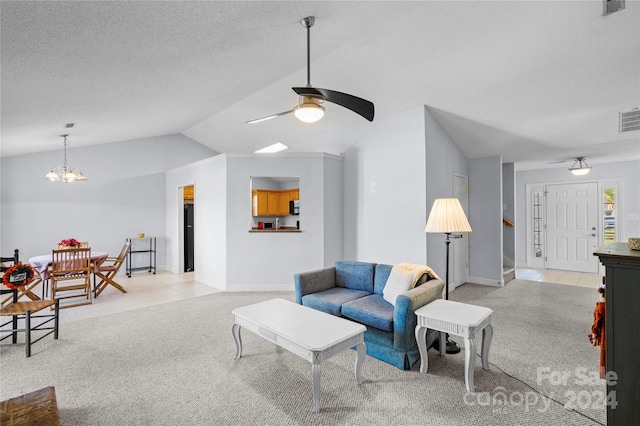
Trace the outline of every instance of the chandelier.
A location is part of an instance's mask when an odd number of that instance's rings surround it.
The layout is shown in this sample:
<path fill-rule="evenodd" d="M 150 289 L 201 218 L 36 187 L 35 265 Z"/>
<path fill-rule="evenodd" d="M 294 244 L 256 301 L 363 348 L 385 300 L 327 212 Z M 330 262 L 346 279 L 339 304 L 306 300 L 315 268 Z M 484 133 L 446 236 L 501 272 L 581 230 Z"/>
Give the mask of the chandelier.
<path fill-rule="evenodd" d="M 586 162 L 584 157 L 577 157 L 572 167 L 568 169 L 574 174 L 574 175 L 579 176 L 585 175 L 589 173 L 591 169 L 591 165 L 590 167 Z"/>
<path fill-rule="evenodd" d="M 64 138 L 64 162 L 62 166 L 53 167 L 49 173 L 44 177 L 48 180 L 54 182 L 61 182 L 65 183 L 83 181 L 88 180 L 81 171 L 77 169 L 75 170 L 67 166 L 67 162 L 66 153 L 68 143 L 67 138 L 68 134 L 59 135 Z"/>

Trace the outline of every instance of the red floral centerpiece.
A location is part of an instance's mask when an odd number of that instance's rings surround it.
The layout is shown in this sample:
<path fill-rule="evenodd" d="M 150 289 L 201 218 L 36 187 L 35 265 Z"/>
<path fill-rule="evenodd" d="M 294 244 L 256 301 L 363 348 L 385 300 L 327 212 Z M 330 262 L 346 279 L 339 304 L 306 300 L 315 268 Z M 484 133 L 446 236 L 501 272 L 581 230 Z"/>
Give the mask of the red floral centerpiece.
<path fill-rule="evenodd" d="M 19 289 L 30 283 L 33 279 L 34 275 L 34 269 L 28 264 L 24 264 L 20 262 L 14 265 L 13 265 L 6 270 L 2 278 L 3 284 L 7 287 L 11 289 Z"/>
<path fill-rule="evenodd" d="M 64 239 L 59 242 L 58 245 L 59 248 L 61 248 L 80 247 L 80 243 L 75 239 L 74 238 L 70 238 L 68 239 Z"/>

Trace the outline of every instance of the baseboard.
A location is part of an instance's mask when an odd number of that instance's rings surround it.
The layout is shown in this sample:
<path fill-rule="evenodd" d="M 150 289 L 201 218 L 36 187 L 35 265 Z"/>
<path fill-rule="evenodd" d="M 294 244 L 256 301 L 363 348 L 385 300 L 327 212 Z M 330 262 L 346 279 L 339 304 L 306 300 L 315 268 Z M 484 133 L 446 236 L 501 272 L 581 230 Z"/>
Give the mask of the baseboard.
<path fill-rule="evenodd" d="M 468 279 L 468 282 L 476 284 L 491 286 L 498 287 L 503 287 L 504 283 L 503 279 L 497 280 L 493 280 L 484 278 L 476 277 L 471 277 L 471 275 Z"/>

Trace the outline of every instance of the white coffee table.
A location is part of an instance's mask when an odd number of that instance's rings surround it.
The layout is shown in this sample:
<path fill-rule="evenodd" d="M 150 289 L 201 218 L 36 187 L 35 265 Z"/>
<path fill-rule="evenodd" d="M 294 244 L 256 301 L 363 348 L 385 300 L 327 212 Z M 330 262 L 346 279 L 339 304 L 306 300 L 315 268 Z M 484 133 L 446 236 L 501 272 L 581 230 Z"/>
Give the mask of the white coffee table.
<path fill-rule="evenodd" d="M 482 368 L 489 370 L 488 357 L 493 331 L 490 323 L 493 310 L 484 307 L 446 300 L 438 299 L 415 311 L 417 318 L 417 324 L 415 334 L 421 358 L 420 373 L 426 373 L 428 368 L 428 361 L 426 343 L 426 332 L 428 328 L 440 331 L 440 355 L 445 356 L 446 340 L 446 333 L 462 336 L 465 342 L 465 383 L 467 391 L 474 392 L 474 373 L 476 349 L 475 342 L 476 333 L 482 330 L 483 337 L 481 351 Z"/>
<path fill-rule="evenodd" d="M 320 408 L 320 382 L 321 362 L 356 345 L 355 379 L 358 385 L 362 383 L 361 373 L 366 351 L 364 340 L 366 326 L 281 299 L 273 299 L 239 308 L 232 310 L 234 320 L 232 331 L 236 346 L 236 359 L 240 358 L 242 353 L 241 326 L 291 352 L 311 362 L 313 382 L 313 411 L 318 412 Z"/>

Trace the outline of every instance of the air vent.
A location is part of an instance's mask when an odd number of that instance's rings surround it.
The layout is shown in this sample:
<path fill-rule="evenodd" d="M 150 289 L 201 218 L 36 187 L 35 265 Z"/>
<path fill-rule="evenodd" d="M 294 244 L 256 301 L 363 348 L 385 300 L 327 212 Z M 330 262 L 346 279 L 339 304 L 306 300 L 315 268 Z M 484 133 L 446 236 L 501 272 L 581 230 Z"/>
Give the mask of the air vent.
<path fill-rule="evenodd" d="M 606 16 L 618 11 L 625 9 L 625 0 L 603 0 L 604 4 L 603 16 Z"/>
<path fill-rule="evenodd" d="M 626 132 L 631 131 L 640 130 L 640 109 L 634 109 L 629 111 L 623 112 L 619 112 L 619 132 Z"/>

